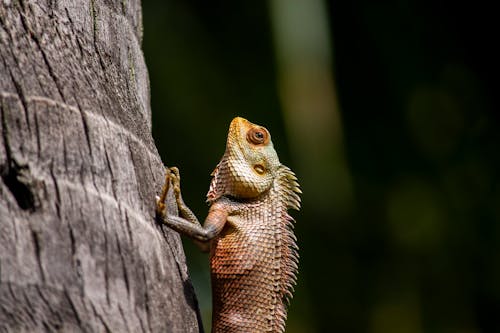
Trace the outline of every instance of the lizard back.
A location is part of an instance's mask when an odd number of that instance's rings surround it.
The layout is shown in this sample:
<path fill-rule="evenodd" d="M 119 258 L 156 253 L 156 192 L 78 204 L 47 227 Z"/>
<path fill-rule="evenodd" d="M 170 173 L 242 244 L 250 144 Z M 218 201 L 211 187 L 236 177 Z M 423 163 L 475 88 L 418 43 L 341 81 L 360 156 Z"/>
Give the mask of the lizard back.
<path fill-rule="evenodd" d="M 296 239 L 293 233 L 293 220 L 287 212 L 289 208 L 298 209 L 300 204 L 298 184 L 292 171 L 285 166 L 281 165 L 270 189 L 260 196 L 252 199 L 238 199 L 228 196 L 223 196 L 216 200 L 212 205 L 221 205 L 230 211 L 227 222 L 219 236 L 211 242 L 211 264 L 213 303 L 213 320 L 212 333 L 256 332 L 284 332 L 287 306 L 296 280 L 298 257 Z"/>

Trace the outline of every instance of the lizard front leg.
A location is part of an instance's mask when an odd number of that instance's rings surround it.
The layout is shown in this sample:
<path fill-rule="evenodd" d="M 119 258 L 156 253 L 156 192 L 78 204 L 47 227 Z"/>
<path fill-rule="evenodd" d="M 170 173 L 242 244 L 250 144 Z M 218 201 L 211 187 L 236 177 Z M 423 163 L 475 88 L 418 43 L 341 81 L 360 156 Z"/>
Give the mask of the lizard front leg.
<path fill-rule="evenodd" d="M 211 208 L 203 226 L 200 223 L 194 214 L 183 201 L 180 188 L 180 176 L 179 171 L 175 166 L 166 170 L 165 184 L 163 188 L 161 196 L 157 200 L 157 209 L 158 215 L 162 222 L 178 232 L 196 240 L 202 242 L 208 242 L 219 234 L 225 223 L 228 215 L 227 211 L 220 209 L 214 209 Z M 173 186 L 174 194 L 176 199 L 176 203 L 179 211 L 179 216 L 168 214 L 165 205 L 166 196 L 170 186 Z"/>

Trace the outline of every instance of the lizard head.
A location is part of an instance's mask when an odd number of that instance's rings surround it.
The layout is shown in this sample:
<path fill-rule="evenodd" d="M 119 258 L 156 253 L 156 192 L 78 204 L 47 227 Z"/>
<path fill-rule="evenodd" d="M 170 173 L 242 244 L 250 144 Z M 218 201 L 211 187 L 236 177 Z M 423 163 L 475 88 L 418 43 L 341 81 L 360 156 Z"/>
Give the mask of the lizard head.
<path fill-rule="evenodd" d="M 263 127 L 252 123 L 245 119 L 240 117 L 235 117 L 232 121 L 229 128 L 225 152 L 220 162 L 212 174 L 213 177 L 207 199 L 210 202 L 218 198 L 223 195 L 228 195 L 236 198 L 245 199 L 254 198 L 269 190 L 275 178 L 280 164 L 277 154 L 273 146 L 270 135 L 267 129 Z"/>

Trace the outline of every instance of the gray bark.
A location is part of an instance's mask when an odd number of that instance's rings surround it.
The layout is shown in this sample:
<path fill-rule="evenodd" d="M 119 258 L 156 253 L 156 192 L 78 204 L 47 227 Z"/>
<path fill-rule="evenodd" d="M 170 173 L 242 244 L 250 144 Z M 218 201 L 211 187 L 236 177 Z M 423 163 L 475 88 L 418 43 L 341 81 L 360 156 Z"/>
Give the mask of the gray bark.
<path fill-rule="evenodd" d="M 200 332 L 197 303 L 188 276 L 179 235 L 155 223 L 155 195 L 161 190 L 164 169 L 151 135 L 151 117 L 148 76 L 140 45 L 142 36 L 140 0 L 114 1 L 103 0 L 77 1 L 19 1 L 2 0 L 0 7 L 0 332 L 78 331 L 89 332 Z"/>

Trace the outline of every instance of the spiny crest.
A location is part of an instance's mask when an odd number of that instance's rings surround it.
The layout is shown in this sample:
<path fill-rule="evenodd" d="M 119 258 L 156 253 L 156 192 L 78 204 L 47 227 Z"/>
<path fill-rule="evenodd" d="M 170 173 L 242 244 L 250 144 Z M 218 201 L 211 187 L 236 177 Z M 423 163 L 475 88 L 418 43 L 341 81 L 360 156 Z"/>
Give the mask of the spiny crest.
<path fill-rule="evenodd" d="M 287 208 L 298 210 L 300 209 L 300 204 L 301 200 L 299 194 L 301 194 L 300 186 L 297 180 L 298 180 L 294 173 L 287 167 L 281 164 L 280 173 L 283 175 L 280 177 L 281 193 L 282 197 L 285 201 Z"/>
<path fill-rule="evenodd" d="M 294 286 L 296 285 L 298 268 L 298 262 L 299 256 L 298 251 L 298 247 L 296 243 L 297 239 L 293 231 L 295 221 L 285 210 L 282 217 L 281 232 L 282 237 L 281 258 L 281 268 L 280 288 L 282 300 L 281 306 L 277 308 L 276 315 L 276 324 L 279 332 L 284 332 L 285 328 L 286 312 L 294 291 Z M 282 165 L 279 171 L 280 177 L 278 177 L 280 193 L 280 197 L 287 208 L 298 210 L 300 209 L 300 199 L 299 195 L 301 191 L 295 175 L 288 167 Z"/>
<path fill-rule="evenodd" d="M 221 167 L 219 163 L 211 174 L 212 178 L 210 183 L 209 190 L 206 196 L 206 200 L 210 205 L 221 196 L 223 192 L 223 188 L 222 185 L 220 181 L 221 177 L 219 177 L 219 171 Z"/>

